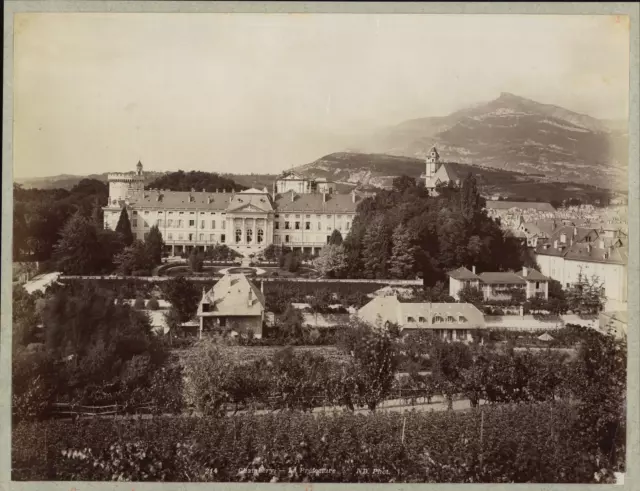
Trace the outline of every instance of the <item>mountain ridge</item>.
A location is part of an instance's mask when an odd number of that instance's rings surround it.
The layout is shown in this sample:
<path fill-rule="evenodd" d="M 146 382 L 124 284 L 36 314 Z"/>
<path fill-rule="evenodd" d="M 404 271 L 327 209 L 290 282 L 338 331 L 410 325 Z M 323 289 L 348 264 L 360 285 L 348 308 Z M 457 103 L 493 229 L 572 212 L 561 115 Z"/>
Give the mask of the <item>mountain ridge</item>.
<path fill-rule="evenodd" d="M 566 181 L 593 184 L 613 180 L 617 186 L 625 186 L 628 157 L 628 135 L 625 121 L 602 120 L 551 104 L 545 104 L 504 91 L 498 98 L 455 111 L 448 115 L 412 119 L 378 130 L 366 138 L 349 146 L 350 150 L 362 153 L 385 154 L 410 157 L 423 157 L 434 144 L 444 159 L 480 166 L 538 174 L 543 173 Z"/>

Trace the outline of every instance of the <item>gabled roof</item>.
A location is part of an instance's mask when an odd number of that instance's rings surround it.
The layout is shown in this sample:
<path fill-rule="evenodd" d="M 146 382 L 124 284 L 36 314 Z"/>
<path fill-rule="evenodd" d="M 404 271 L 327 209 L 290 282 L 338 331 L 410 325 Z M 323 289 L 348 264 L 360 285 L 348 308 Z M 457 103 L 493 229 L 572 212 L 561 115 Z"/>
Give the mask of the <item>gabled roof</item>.
<path fill-rule="evenodd" d="M 471 329 L 484 327 L 484 315 L 474 305 L 465 303 L 411 303 L 400 302 L 396 296 L 376 297 L 358 311 L 358 316 L 364 321 L 374 325 L 380 324 L 381 328 L 387 322 L 398 324 L 403 329 Z"/>
<path fill-rule="evenodd" d="M 465 267 L 464 266 L 450 272 L 446 273 L 451 277 L 458 280 L 479 280 L 480 278 L 474 273 Z"/>
<path fill-rule="evenodd" d="M 264 296 L 260 290 L 242 274 L 226 274 L 207 292 L 203 293 L 203 296 L 198 307 L 197 316 L 259 316 L 263 314 L 265 301 Z M 203 303 L 211 304 L 209 312 L 203 312 Z"/>
<path fill-rule="evenodd" d="M 511 272 L 485 272 L 478 275 L 482 283 L 489 284 L 526 284 L 526 281 L 520 276 L 515 273 Z"/>
<path fill-rule="evenodd" d="M 523 269 L 515 273 L 518 276 L 528 281 L 549 281 L 550 279 L 542 274 L 542 273 L 532 268 L 527 268 L 527 273 L 525 276 Z"/>
<path fill-rule="evenodd" d="M 352 194 L 326 194 L 326 203 L 323 199 L 323 193 L 298 194 L 293 191 L 289 191 L 285 193 L 276 195 L 274 206 L 278 213 L 294 212 L 323 214 L 321 213 L 355 213 L 357 205 L 363 199 L 356 195 L 354 203 Z"/>
<path fill-rule="evenodd" d="M 227 210 L 230 212 L 239 210 L 248 207 L 257 208 L 259 211 L 266 212 L 274 211 L 269 196 L 266 194 L 262 193 L 260 194 L 236 194 L 229 203 Z"/>

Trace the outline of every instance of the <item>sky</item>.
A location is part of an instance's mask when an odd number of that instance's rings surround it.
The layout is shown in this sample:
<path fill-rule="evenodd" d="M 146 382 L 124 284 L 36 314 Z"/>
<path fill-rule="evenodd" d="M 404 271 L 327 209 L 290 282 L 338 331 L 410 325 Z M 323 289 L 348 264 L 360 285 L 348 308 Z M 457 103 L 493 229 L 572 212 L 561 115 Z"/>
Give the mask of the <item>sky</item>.
<path fill-rule="evenodd" d="M 275 173 L 347 148 L 352 142 L 374 130 L 414 118 L 444 115 L 467 106 L 494 99 L 503 91 L 604 119 L 628 119 L 629 29 L 610 16 L 351 14 L 159 14 L 29 13 L 15 15 L 14 26 L 14 178 L 132 170 L 140 159 L 147 170 L 166 171 L 182 169 L 238 173 Z"/>

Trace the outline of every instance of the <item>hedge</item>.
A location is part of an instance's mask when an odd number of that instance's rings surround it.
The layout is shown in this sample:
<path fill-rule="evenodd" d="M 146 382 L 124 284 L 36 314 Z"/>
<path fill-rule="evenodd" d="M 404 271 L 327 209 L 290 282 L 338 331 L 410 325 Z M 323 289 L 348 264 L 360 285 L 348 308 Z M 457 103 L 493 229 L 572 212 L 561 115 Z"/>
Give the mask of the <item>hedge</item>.
<path fill-rule="evenodd" d="M 593 482 L 597 467 L 584 436 L 572 430 L 576 415 L 570 406 L 562 404 L 487 407 L 470 411 L 382 413 L 364 415 L 347 413 L 319 414 L 284 413 L 259 416 L 248 414 L 222 419 L 156 417 L 150 420 L 106 420 L 54 421 L 19 424 L 13 428 L 12 480 L 101 481 L 106 480 L 159 481 L 229 481 L 396 482 L 437 482 L 460 483 L 483 482 Z"/>

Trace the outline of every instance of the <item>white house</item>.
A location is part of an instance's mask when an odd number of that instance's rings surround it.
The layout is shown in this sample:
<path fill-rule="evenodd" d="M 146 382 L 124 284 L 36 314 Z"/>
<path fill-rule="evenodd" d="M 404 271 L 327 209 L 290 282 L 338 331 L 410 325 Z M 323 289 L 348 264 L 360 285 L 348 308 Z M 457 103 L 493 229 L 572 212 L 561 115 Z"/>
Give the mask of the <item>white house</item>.
<path fill-rule="evenodd" d="M 601 235 L 597 229 L 583 229 L 576 227 L 560 227 L 548 241 L 538 246 L 535 251 L 537 261 L 540 266 L 542 273 L 560 282 L 564 288 L 569 288 L 578 281 L 581 276 L 589 279 L 596 278 L 603 284 L 603 293 L 606 299 L 607 310 L 626 310 L 628 294 L 627 287 L 628 239 L 622 236 Z"/>
<path fill-rule="evenodd" d="M 485 328 L 484 316 L 474 305 L 465 303 L 426 303 L 400 302 L 396 296 L 381 296 L 373 299 L 359 310 L 357 316 L 363 321 L 378 327 L 388 327 L 392 324 L 397 324 L 403 333 L 413 330 L 429 330 L 447 341 L 456 341 L 469 342 L 473 340 L 472 333 Z"/>
<path fill-rule="evenodd" d="M 529 299 L 538 296 L 548 300 L 548 284 L 550 279 L 534 269 L 525 267 L 519 272 L 486 272 L 479 274 L 475 274 L 475 265 L 470 272 L 465 266 L 449 272 L 449 294 L 459 301 L 459 293 L 462 288 L 469 286 L 481 289 L 485 300 L 503 300 L 509 298 L 509 289 L 521 289 L 525 291 L 525 298 Z"/>

